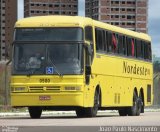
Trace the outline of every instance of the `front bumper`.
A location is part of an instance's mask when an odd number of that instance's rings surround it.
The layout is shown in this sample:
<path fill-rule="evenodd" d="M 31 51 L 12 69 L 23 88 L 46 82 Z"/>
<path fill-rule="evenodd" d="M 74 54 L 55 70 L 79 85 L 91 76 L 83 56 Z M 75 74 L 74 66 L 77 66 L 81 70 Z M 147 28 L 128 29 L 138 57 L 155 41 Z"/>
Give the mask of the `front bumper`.
<path fill-rule="evenodd" d="M 77 92 L 67 93 L 63 92 L 65 93 L 11 93 L 11 106 L 15 107 L 19 107 L 36 106 L 79 106 L 83 107 L 84 106 L 83 99 L 83 92 Z"/>

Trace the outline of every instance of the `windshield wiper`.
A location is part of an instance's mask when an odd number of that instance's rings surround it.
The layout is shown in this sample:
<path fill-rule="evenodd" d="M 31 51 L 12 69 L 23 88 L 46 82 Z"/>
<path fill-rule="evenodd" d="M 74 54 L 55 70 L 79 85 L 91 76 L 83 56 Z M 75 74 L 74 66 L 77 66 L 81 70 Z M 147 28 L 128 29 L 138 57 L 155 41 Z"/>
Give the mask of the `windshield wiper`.
<path fill-rule="evenodd" d="M 48 55 L 48 59 L 52 65 L 55 69 L 56 73 L 61 77 L 63 77 L 63 74 L 60 73 L 53 61 L 53 59 L 52 61 Z"/>

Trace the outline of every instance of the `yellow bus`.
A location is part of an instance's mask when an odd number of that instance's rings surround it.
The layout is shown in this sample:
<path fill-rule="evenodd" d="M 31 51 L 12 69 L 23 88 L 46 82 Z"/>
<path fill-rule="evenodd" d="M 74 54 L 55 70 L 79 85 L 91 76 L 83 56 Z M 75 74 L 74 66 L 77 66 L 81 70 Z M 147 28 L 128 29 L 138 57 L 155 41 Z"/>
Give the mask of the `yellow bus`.
<path fill-rule="evenodd" d="M 40 16 L 36 17 L 32 17 L 19 20 L 15 25 L 15 32 L 13 46 L 12 68 L 11 85 L 11 105 L 14 107 L 28 107 L 31 118 L 40 118 L 43 110 L 75 110 L 78 117 L 95 117 L 98 110 L 118 110 L 120 116 L 137 116 L 144 112 L 144 107 L 152 104 L 153 98 L 153 85 L 152 76 L 153 72 L 152 68 L 151 47 L 151 39 L 147 34 L 139 33 L 111 25 L 83 17 L 75 16 Z"/>

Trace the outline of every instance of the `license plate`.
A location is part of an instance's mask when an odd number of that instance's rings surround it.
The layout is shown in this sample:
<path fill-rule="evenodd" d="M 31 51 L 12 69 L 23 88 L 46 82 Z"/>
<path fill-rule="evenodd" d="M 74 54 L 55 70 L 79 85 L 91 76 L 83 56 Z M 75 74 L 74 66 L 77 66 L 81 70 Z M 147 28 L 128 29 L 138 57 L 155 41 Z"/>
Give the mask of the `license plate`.
<path fill-rule="evenodd" d="M 39 95 L 39 100 L 44 101 L 51 100 L 51 96 L 47 95 L 41 95 L 40 97 Z"/>

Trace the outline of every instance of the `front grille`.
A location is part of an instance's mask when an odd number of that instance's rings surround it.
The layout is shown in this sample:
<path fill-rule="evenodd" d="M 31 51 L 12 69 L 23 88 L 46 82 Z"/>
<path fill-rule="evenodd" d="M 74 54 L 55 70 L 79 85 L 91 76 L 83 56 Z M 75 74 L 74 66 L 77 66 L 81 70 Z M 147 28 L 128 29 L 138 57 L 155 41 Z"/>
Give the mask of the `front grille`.
<path fill-rule="evenodd" d="M 46 87 L 46 91 L 60 91 L 60 86 L 48 86 L 50 87 Z"/>
<path fill-rule="evenodd" d="M 29 91 L 32 92 L 56 92 L 61 90 L 61 87 L 59 86 L 48 86 L 44 87 L 38 86 L 31 86 L 33 87 L 29 87 Z"/>
<path fill-rule="evenodd" d="M 29 91 L 32 92 L 40 92 L 44 91 L 44 87 L 40 87 L 34 86 L 36 87 L 29 87 Z"/>

